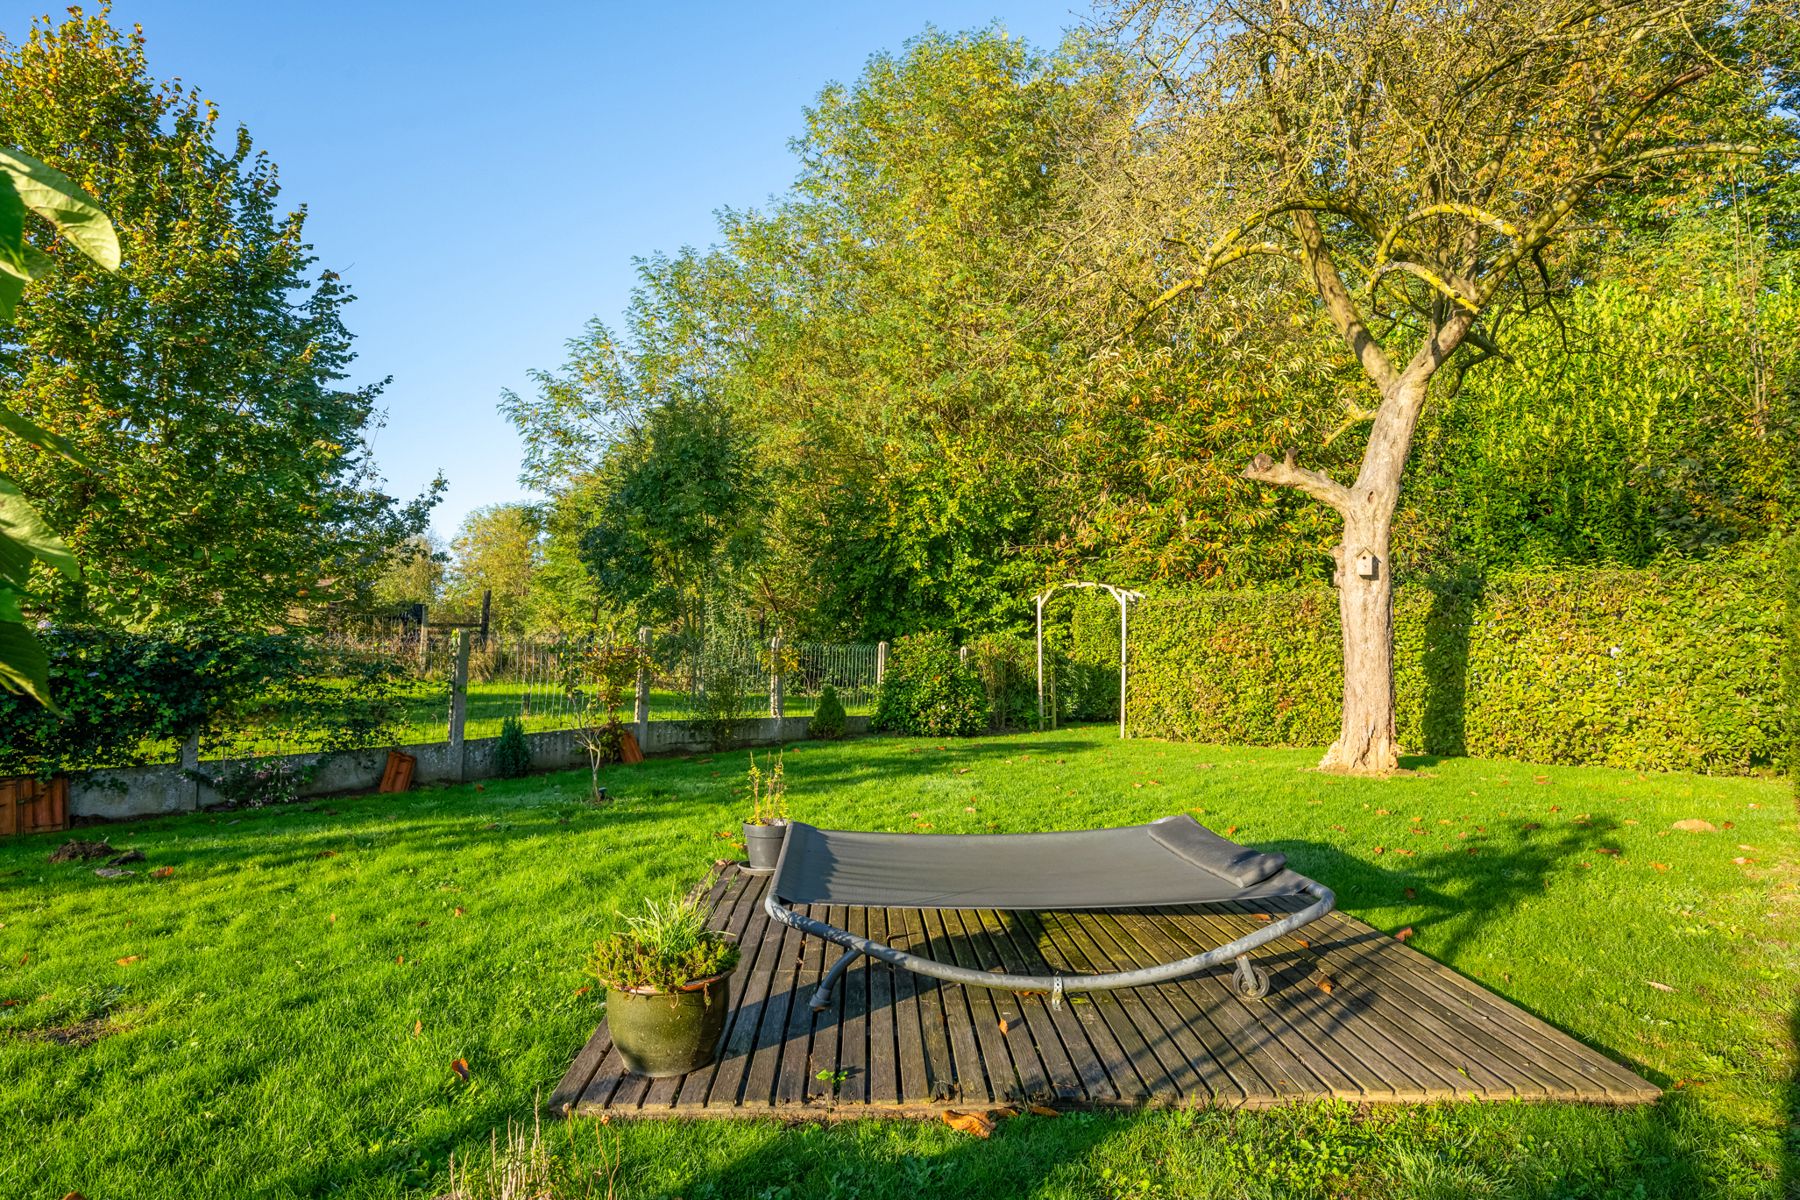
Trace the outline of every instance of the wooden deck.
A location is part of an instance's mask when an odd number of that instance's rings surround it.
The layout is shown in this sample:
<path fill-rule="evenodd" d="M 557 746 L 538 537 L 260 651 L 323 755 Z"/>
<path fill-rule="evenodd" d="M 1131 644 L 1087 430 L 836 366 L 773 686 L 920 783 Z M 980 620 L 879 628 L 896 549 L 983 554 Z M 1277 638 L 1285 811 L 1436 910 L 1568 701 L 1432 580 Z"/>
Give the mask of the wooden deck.
<path fill-rule="evenodd" d="M 1036 1101 L 1062 1107 L 1265 1106 L 1324 1096 L 1379 1103 L 1511 1098 L 1620 1104 L 1653 1101 L 1660 1091 L 1632 1072 L 1360 921 L 1335 913 L 1255 954 L 1274 978 L 1267 999 L 1240 1000 L 1220 970 L 1181 984 L 1071 998 L 1054 1010 L 1046 997 L 945 984 L 864 960 L 847 971 L 831 1008 L 815 1015 L 806 1001 L 839 949 L 769 921 L 760 906 L 768 880 L 730 865 L 711 884 L 715 926 L 737 933 L 742 946 L 723 1049 L 714 1065 L 679 1078 L 653 1081 L 625 1073 L 603 1023 L 581 1050 L 549 1101 L 552 1113 L 578 1115 L 843 1117 L 927 1115 L 949 1108 Z M 1109 970 L 1178 958 L 1238 937 L 1258 919 L 1247 907 L 1229 906 L 1058 914 L 825 908 L 805 910 L 840 927 L 966 965 L 1033 972 Z"/>

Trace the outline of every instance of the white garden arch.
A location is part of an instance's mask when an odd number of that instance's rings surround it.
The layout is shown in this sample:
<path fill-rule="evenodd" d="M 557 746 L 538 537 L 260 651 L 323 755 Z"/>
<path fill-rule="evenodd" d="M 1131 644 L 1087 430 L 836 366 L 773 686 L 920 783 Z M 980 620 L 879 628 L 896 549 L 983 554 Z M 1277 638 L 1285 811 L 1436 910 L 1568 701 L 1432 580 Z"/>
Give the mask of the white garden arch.
<path fill-rule="evenodd" d="M 1112 595 L 1120 607 L 1120 690 L 1119 737 L 1126 738 L 1126 715 L 1125 708 L 1128 664 L 1127 651 L 1128 605 L 1130 601 L 1143 599 L 1142 593 L 1105 583 L 1089 581 L 1068 581 L 1051 586 L 1034 598 L 1036 613 L 1036 659 L 1038 723 L 1040 729 L 1045 728 L 1044 647 L 1044 610 L 1046 602 L 1061 589 L 1101 589 Z"/>

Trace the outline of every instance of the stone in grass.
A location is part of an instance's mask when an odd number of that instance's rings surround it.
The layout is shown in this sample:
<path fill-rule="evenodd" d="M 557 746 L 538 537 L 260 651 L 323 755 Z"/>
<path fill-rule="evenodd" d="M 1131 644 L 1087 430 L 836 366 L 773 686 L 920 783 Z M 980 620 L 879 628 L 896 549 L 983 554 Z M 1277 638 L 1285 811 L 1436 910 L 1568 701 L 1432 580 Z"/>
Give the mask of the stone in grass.
<path fill-rule="evenodd" d="M 1688 832 L 1715 832 L 1717 827 L 1704 819 L 1691 818 L 1674 822 L 1671 828 L 1677 831 Z"/>
<path fill-rule="evenodd" d="M 108 867 L 103 867 L 95 870 L 95 875 L 102 878 L 110 879 L 134 876 L 137 872 L 127 869 Z"/>

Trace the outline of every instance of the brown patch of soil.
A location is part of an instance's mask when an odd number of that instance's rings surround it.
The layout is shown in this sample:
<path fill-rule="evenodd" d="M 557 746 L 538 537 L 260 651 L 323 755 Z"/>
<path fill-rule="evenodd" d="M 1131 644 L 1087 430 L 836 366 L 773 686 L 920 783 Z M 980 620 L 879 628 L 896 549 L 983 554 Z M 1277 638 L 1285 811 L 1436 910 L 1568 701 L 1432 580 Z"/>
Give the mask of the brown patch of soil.
<path fill-rule="evenodd" d="M 59 1045 L 81 1047 L 90 1045 L 121 1028 L 106 1017 L 97 1017 L 70 1024 L 39 1029 L 19 1030 L 14 1035 L 27 1040 L 53 1042 Z"/>
<path fill-rule="evenodd" d="M 71 839 L 49 855 L 48 862 L 55 864 L 111 857 L 119 852 L 105 841 L 87 842 Z"/>

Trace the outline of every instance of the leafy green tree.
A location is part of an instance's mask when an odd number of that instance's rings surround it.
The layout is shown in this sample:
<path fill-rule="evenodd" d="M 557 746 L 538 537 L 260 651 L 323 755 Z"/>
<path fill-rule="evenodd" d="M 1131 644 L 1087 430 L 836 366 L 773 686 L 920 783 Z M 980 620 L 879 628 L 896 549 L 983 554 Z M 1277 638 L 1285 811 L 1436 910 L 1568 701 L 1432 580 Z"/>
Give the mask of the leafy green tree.
<path fill-rule="evenodd" d="M 28 493 L 89 568 L 80 582 L 38 572 L 36 607 L 60 619 L 103 619 L 139 627 L 197 617 L 249 626 L 283 621 L 312 603 L 356 594 L 381 570 L 393 548 L 422 529 L 436 491 L 404 504 L 381 492 L 366 438 L 378 423 L 378 387 L 346 389 L 341 383 L 352 357 L 343 315 L 351 296 L 335 273 L 319 270 L 304 236 L 305 209 L 282 211 L 275 167 L 243 131 L 222 136 L 217 110 L 194 90 L 152 78 L 141 37 L 74 9 L 61 24 L 37 24 L 21 44 L 0 40 L 0 144 L 16 145 L 66 174 L 111 213 L 127 251 L 120 271 L 110 272 L 56 244 L 47 248 L 59 270 L 19 302 L 16 327 L 0 332 L 0 389 L 16 412 L 66 439 L 90 466 L 15 440 L 0 444 L 0 467 Z"/>
<path fill-rule="evenodd" d="M 534 507 L 523 504 L 498 504 L 473 510 L 465 518 L 451 547 L 451 560 L 441 599 L 452 611 L 472 618 L 480 612 L 484 592 L 491 592 L 490 620 L 495 629 L 517 632 L 527 626 L 528 604 L 541 558 L 540 523 Z"/>
<path fill-rule="evenodd" d="M 32 158 L 0 147 L 0 328 L 12 319 L 25 284 L 43 278 L 53 266 L 51 258 L 25 238 L 27 216 L 40 219 L 100 269 L 115 270 L 121 257 L 115 231 L 108 217 L 90 198 L 62 174 Z M 32 565 L 37 562 L 73 580 L 80 576 L 75 557 L 11 480 L 0 474 L 0 687 L 29 695 L 42 704 L 50 706 L 48 657 L 22 617 Z M 84 460 L 62 439 L 0 404 L 0 428 L 36 450 L 64 455 L 81 466 Z"/>
<path fill-rule="evenodd" d="M 371 602 L 380 610 L 391 611 L 423 605 L 429 609 L 438 603 L 444 591 L 448 554 L 436 534 L 426 531 L 407 540 L 390 552 L 386 566 L 370 585 Z"/>
<path fill-rule="evenodd" d="M 1128 214 L 1119 229 L 1158 247 L 1147 315 L 1176 302 L 1218 304 L 1231 290 L 1222 280 L 1246 260 L 1296 263 L 1292 286 L 1328 315 L 1361 379 L 1343 394 L 1344 431 L 1356 430 L 1362 453 L 1348 484 L 1287 454 L 1252 458 L 1244 477 L 1304 494 L 1330 509 L 1342 525 L 1335 558 L 1344 654 L 1342 728 L 1320 766 L 1349 773 L 1386 773 L 1396 768 L 1392 627 L 1392 530 L 1405 468 L 1428 396 L 1497 348 L 1501 318 L 1542 293 L 1552 256 L 1575 214 L 1594 211 L 1594 197 L 1710 155 L 1750 156 L 1768 98 L 1746 50 L 1744 14 L 1709 0 L 1601 11 L 1578 0 L 1531 4 L 1258 3 L 1219 5 L 1182 0 L 1130 0 L 1118 13 L 1155 69 L 1141 108 L 1091 154 L 1098 204 Z"/>
<path fill-rule="evenodd" d="M 611 448 L 605 468 L 597 474 L 591 523 L 582 537 L 581 554 L 603 595 L 652 619 L 674 622 L 696 634 L 705 622 L 708 604 L 732 568 L 749 556 L 754 540 L 750 457 L 727 408 L 702 397 L 675 395 L 650 408 L 641 427 Z"/>

